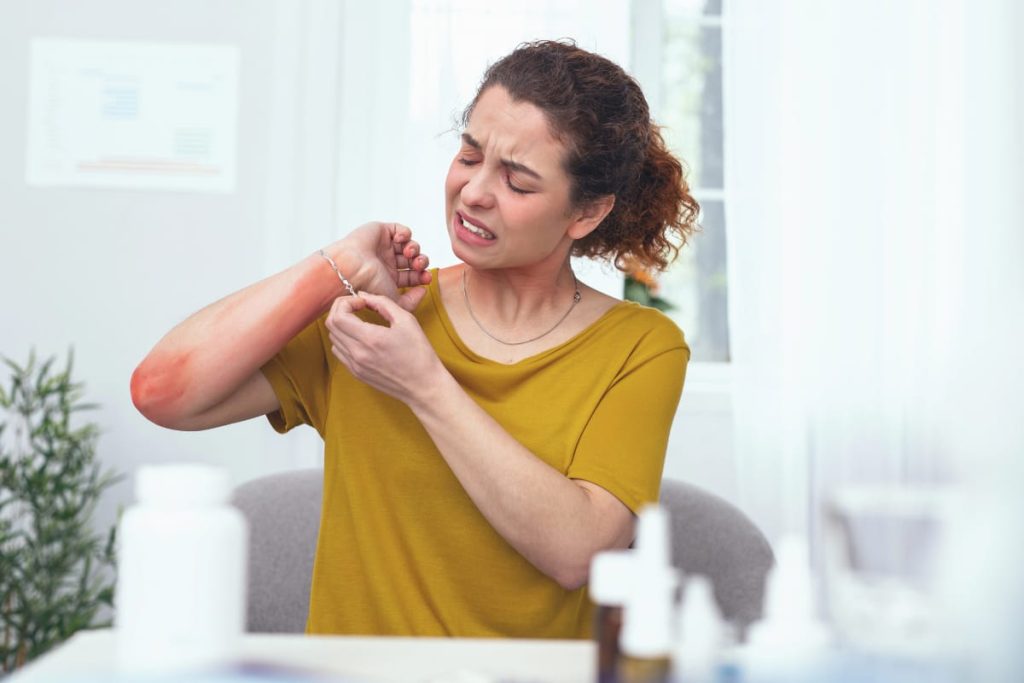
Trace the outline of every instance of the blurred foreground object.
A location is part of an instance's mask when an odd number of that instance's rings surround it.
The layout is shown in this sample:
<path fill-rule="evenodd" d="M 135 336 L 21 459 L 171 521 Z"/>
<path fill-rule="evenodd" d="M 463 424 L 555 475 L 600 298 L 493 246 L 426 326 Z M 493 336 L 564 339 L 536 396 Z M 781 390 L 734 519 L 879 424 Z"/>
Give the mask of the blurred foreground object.
<path fill-rule="evenodd" d="M 116 618 L 118 667 L 127 674 L 168 674 L 193 673 L 237 662 L 245 620 L 247 525 L 241 513 L 227 503 L 231 487 L 226 469 L 200 464 L 172 464 L 141 467 L 134 482 L 137 502 L 122 518 Z"/>
<path fill-rule="evenodd" d="M 82 628 L 105 625 L 95 623 L 100 607 L 112 605 L 113 585 L 106 570 L 113 567 L 114 527 L 104 537 L 93 532 L 89 521 L 103 492 L 118 479 L 112 473 L 102 471 L 96 456 L 97 426 L 90 423 L 77 427 L 71 424 L 73 413 L 95 407 L 81 402 L 84 385 L 72 381 L 72 353 L 63 371 L 53 371 L 54 357 L 39 364 L 33 351 L 24 367 L 4 358 L 10 373 L 7 387 L 0 386 L 0 671 L 11 671 L 51 649 Z"/>
<path fill-rule="evenodd" d="M 827 507 L 825 541 L 826 563 L 825 571 L 830 617 L 842 642 L 860 652 L 901 658 L 938 659 L 950 651 L 943 641 L 941 580 L 947 546 L 959 495 L 955 488 L 947 486 L 849 486 L 837 492 Z"/>
<path fill-rule="evenodd" d="M 819 619 L 815 602 L 816 586 L 810 567 L 807 540 L 797 535 L 787 535 L 781 539 L 777 547 L 776 564 L 767 576 L 763 619 L 751 625 L 746 648 L 742 656 L 745 680 L 756 682 L 788 682 L 828 680 L 827 668 L 835 653 L 833 637 L 827 625 Z"/>
<path fill-rule="evenodd" d="M 621 608 L 621 622 L 616 618 L 610 620 L 618 629 L 618 647 L 611 656 L 599 651 L 598 681 L 614 681 L 618 683 L 660 683 L 669 680 L 673 644 L 674 596 L 679 585 L 679 572 L 671 565 L 670 516 L 660 505 L 647 505 L 639 512 L 634 547 L 629 550 L 607 550 L 596 554 L 592 560 L 589 587 L 591 598 L 600 606 Z M 599 646 L 616 645 L 601 637 L 606 626 L 600 623 L 601 615 L 612 615 L 607 611 L 600 611 L 597 627 Z"/>

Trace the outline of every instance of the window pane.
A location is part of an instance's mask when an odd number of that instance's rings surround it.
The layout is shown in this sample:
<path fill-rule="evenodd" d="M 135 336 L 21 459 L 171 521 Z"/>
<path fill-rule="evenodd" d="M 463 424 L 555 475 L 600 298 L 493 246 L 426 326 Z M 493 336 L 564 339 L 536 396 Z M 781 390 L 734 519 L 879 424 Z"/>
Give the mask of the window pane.
<path fill-rule="evenodd" d="M 723 135 L 722 87 L 722 51 L 720 27 L 705 26 L 700 29 L 699 37 L 703 71 L 703 87 L 699 105 L 700 145 L 701 170 L 700 187 L 709 188 L 724 188 Z"/>
<path fill-rule="evenodd" d="M 702 229 L 682 252 L 678 261 L 659 277 L 655 294 L 657 301 L 685 332 L 696 362 L 728 362 L 730 358 L 727 271 L 723 141 L 722 72 L 722 32 L 720 19 L 721 2 L 710 0 L 664 0 L 662 8 L 664 18 L 660 66 L 661 104 L 655 118 L 663 124 L 666 141 L 672 150 L 690 166 L 689 183 L 702 208 L 700 220 Z M 641 299 L 646 292 L 634 289 Z"/>
<path fill-rule="evenodd" d="M 713 25 L 703 25 L 692 17 L 669 12 L 665 26 L 662 65 L 662 108 L 657 118 L 663 124 L 666 141 L 689 164 L 691 172 L 689 178 L 691 186 L 706 188 L 721 188 L 723 180 L 722 150 L 721 27 Z"/>
<path fill-rule="evenodd" d="M 702 201 L 701 223 L 704 228 L 683 251 L 678 261 L 659 278 L 658 296 L 673 306 L 666 312 L 684 331 L 691 349 L 693 360 L 709 362 L 728 362 L 730 357 L 727 312 L 728 290 L 726 271 L 726 244 L 724 203 L 720 200 Z"/>
<path fill-rule="evenodd" d="M 668 4 L 672 4 L 674 12 L 695 15 L 703 14 L 710 16 L 720 16 L 722 3 L 721 0 L 668 0 Z"/>

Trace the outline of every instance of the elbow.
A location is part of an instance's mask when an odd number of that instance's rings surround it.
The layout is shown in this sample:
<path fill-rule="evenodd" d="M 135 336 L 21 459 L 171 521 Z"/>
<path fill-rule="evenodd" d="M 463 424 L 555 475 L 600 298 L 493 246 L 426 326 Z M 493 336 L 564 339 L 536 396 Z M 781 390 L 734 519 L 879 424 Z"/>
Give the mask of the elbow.
<path fill-rule="evenodd" d="M 561 567 L 557 568 L 548 575 L 557 582 L 560 587 L 567 591 L 574 591 L 586 585 L 589 579 L 589 556 L 585 561 L 567 562 Z"/>
<path fill-rule="evenodd" d="M 178 418 L 174 409 L 175 402 L 183 392 L 177 387 L 173 386 L 174 382 L 167 373 L 155 368 L 146 358 L 135 370 L 132 375 L 130 385 L 131 400 L 137 411 L 150 421 L 159 426 L 171 429 L 179 429 Z"/>
<path fill-rule="evenodd" d="M 556 580 L 563 589 L 570 592 L 577 590 L 587 584 L 589 576 L 588 573 L 577 573 L 557 578 Z"/>

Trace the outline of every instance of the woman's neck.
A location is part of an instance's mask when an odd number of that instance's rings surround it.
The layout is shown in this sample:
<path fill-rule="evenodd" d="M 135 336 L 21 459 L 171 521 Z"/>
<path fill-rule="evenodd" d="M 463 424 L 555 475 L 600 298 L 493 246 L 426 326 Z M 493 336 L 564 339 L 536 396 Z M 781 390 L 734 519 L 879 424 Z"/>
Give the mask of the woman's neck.
<path fill-rule="evenodd" d="M 509 269 L 491 270 L 476 269 L 464 264 L 461 276 L 465 297 L 472 312 L 483 323 L 489 322 L 504 329 L 535 325 L 538 319 L 546 319 L 551 315 L 564 313 L 572 303 L 579 286 L 567 259 L 558 269 L 545 271 Z"/>

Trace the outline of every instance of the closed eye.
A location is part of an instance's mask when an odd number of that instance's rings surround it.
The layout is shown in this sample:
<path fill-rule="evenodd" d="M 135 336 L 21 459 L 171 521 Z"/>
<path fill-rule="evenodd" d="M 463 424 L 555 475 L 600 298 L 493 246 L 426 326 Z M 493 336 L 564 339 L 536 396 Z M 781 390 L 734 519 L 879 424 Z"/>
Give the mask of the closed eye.
<path fill-rule="evenodd" d="M 505 177 L 505 182 L 508 187 L 514 192 L 518 194 L 522 194 L 524 195 L 531 194 L 534 192 L 520 188 L 516 186 L 512 183 L 510 175 L 506 174 Z"/>
<path fill-rule="evenodd" d="M 512 182 L 510 174 L 506 170 L 504 177 L 505 183 L 509 189 L 518 194 L 524 195 L 533 194 L 535 191 L 526 190 L 517 186 Z M 475 159 L 471 159 L 461 156 L 456 159 L 459 164 L 468 167 L 474 166 L 480 163 L 480 161 Z"/>

